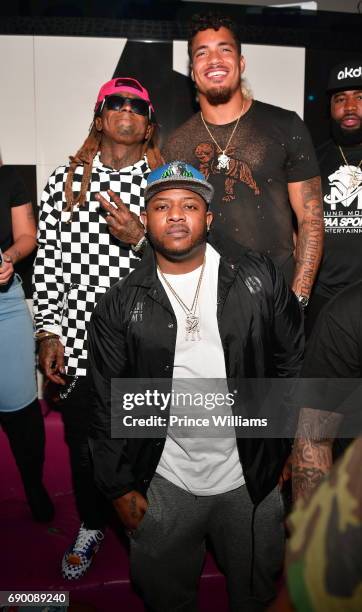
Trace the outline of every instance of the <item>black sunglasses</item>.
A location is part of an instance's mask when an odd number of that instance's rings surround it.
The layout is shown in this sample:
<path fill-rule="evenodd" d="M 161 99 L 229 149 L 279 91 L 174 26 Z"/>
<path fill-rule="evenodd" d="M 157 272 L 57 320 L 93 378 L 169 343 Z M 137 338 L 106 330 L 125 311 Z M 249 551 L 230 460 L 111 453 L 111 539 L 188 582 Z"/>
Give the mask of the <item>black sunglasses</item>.
<path fill-rule="evenodd" d="M 119 95 L 108 95 L 104 100 L 98 112 L 101 113 L 104 107 L 108 110 L 119 111 L 123 108 L 125 104 L 129 104 L 131 111 L 137 114 L 151 118 L 151 109 L 147 101 L 139 98 L 130 98 L 125 96 Z"/>

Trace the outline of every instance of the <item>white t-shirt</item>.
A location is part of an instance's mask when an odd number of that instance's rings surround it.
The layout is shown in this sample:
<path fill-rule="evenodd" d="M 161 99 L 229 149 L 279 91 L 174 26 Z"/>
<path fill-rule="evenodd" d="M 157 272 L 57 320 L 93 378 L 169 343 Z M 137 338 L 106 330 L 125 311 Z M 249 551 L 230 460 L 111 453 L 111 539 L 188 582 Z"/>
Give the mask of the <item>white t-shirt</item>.
<path fill-rule="evenodd" d="M 210 393 L 228 393 L 224 355 L 217 320 L 217 295 L 218 273 L 220 256 L 208 243 L 206 251 L 206 263 L 196 313 L 200 319 L 200 339 L 192 341 L 190 337 L 186 340 L 186 314 L 158 271 L 159 278 L 169 298 L 177 320 L 177 333 L 173 377 L 173 393 L 181 393 L 206 391 Z M 186 432 L 189 437 L 180 437 L 180 432 L 176 433 L 169 427 L 164 449 L 156 471 L 162 476 L 180 487 L 196 495 L 211 495 L 223 493 L 239 487 L 245 482 L 243 476 L 236 443 L 235 433 L 230 437 L 225 437 L 221 431 L 197 428 L 197 433 Z M 169 283 L 187 306 L 191 307 L 200 276 L 201 267 L 189 273 L 177 275 L 165 275 Z M 177 414 L 192 416 L 195 408 L 182 408 L 171 406 L 170 415 Z M 202 407 L 197 409 L 197 413 L 211 419 L 212 411 Z M 231 407 L 224 405 L 221 409 L 223 415 L 232 415 Z M 209 379 L 206 384 L 201 379 Z"/>

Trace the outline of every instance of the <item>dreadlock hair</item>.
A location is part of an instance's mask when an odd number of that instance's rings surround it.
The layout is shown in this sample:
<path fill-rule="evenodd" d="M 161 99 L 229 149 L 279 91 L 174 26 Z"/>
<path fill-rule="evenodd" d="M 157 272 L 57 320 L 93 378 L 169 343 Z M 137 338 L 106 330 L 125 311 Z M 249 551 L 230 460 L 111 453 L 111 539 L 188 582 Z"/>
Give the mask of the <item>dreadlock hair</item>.
<path fill-rule="evenodd" d="M 95 124 L 96 113 L 90 128 L 89 134 L 81 147 L 74 156 L 69 157 L 70 163 L 65 186 L 65 195 L 66 203 L 65 212 L 71 211 L 70 222 L 75 205 L 84 206 L 91 177 L 93 160 L 99 150 L 102 137 L 102 132 L 97 131 Z M 159 147 L 159 129 L 157 123 L 151 121 L 153 129 L 149 138 L 144 142 L 141 154 L 141 159 L 146 153 L 149 166 L 152 170 L 164 164 Z M 79 193 L 73 193 L 73 182 L 75 170 L 79 166 L 83 166 L 83 174 Z"/>
<path fill-rule="evenodd" d="M 231 18 L 222 16 L 222 14 L 217 12 L 209 12 L 204 14 L 194 14 L 191 18 L 189 25 L 188 52 L 190 62 L 192 65 L 192 42 L 195 36 L 201 31 L 212 29 L 218 31 L 222 26 L 229 30 L 233 37 L 240 55 L 241 51 L 241 42 L 238 25 Z"/>

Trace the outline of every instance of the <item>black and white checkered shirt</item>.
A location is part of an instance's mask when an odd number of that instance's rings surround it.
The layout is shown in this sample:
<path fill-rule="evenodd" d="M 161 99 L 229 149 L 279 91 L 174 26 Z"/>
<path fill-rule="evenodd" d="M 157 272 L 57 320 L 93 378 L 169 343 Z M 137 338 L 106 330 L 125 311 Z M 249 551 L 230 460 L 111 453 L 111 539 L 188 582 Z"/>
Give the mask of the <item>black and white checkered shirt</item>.
<path fill-rule="evenodd" d="M 63 211 L 66 205 L 64 189 L 69 166 L 59 166 L 50 177 L 43 193 L 40 205 L 38 237 L 39 246 L 35 262 L 33 281 L 34 285 L 34 311 L 36 330 L 46 330 L 58 334 L 65 348 L 65 368 L 68 375 L 85 375 L 87 354 L 86 340 L 87 336 L 86 327 L 98 300 L 107 289 L 130 272 L 137 260 L 130 249 L 111 236 L 104 218 L 99 213 L 100 206 L 94 196 L 99 192 L 109 200 L 107 189 L 113 190 L 132 211 L 139 216 L 144 204 L 143 195 L 147 176 L 150 171 L 146 157 L 133 165 L 117 171 L 102 165 L 98 154 L 94 159 L 90 184 L 84 207 L 75 206 L 71 223 L 67 223 L 71 213 Z M 74 176 L 73 191 L 80 192 L 83 167 L 78 167 Z"/>

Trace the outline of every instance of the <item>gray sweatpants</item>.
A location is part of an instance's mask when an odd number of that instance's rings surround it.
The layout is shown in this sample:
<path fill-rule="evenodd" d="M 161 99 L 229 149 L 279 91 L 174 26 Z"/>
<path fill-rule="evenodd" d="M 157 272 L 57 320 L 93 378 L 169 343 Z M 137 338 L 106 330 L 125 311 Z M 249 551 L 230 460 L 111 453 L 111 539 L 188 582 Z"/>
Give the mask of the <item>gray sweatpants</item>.
<path fill-rule="evenodd" d="M 218 563 L 226 578 L 231 612 L 254 612 L 264 610 L 266 605 L 275 595 L 275 579 L 282 566 L 284 549 L 283 504 L 277 488 L 257 507 L 253 518 L 253 506 L 245 486 L 223 494 L 208 496 L 195 496 L 156 474 L 152 481 L 147 495 L 149 504 L 147 511 L 141 523 L 131 538 L 131 573 L 134 584 L 151 610 L 155 612 L 197 612 L 197 591 L 205 554 L 205 538 L 209 537 Z"/>

